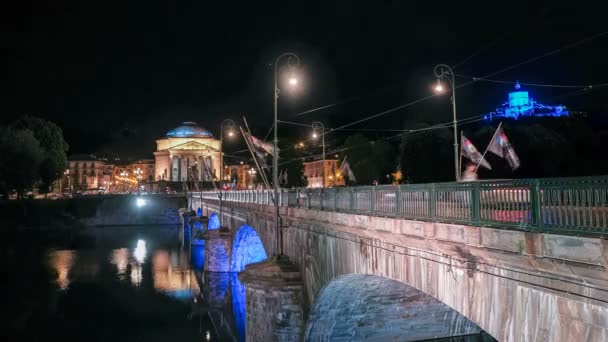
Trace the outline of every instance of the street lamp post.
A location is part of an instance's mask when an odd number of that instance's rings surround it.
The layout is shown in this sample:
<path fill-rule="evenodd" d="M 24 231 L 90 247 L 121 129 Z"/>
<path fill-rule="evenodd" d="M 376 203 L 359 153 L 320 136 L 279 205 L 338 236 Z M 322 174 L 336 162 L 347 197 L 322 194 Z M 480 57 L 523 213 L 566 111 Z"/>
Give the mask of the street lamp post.
<path fill-rule="evenodd" d="M 220 129 L 220 180 L 219 184 L 220 186 L 218 194 L 220 207 L 219 212 L 220 227 L 222 227 L 223 209 L 223 189 L 224 175 L 223 146 L 223 137 L 226 124 L 228 128 L 228 136 L 233 138 L 234 134 L 235 121 L 229 119 L 225 119 L 221 122 Z"/>
<path fill-rule="evenodd" d="M 317 139 L 318 135 L 317 131 L 319 130 L 321 131 L 322 147 L 322 186 L 324 189 L 325 185 L 326 172 L 325 167 L 325 131 L 323 123 L 318 121 L 316 121 L 312 123 L 313 131 L 313 138 Z"/>
<path fill-rule="evenodd" d="M 256 170 L 254 168 L 250 168 L 252 169 L 248 170 L 248 174 L 250 175 L 250 186 L 253 190 L 254 183 L 254 179 L 256 174 Z"/>
<path fill-rule="evenodd" d="M 137 191 L 139 194 L 141 185 L 140 183 L 142 178 L 142 174 L 143 172 L 139 167 L 133 172 L 136 174 L 137 184 Z"/>
<path fill-rule="evenodd" d="M 442 84 L 440 83 L 440 79 L 446 79 L 450 84 L 452 92 L 451 100 L 452 104 L 453 114 L 453 124 L 454 146 L 455 177 L 457 182 L 460 178 L 459 151 L 457 128 L 456 96 L 455 76 L 451 67 L 445 64 L 439 64 L 434 67 L 434 73 L 437 78 L 437 84 L 434 90 L 439 93 L 442 93 L 444 90 Z"/>
<path fill-rule="evenodd" d="M 274 84 L 274 129 L 273 152 L 273 183 L 274 195 L 275 217 L 276 240 L 277 252 L 280 257 L 283 253 L 282 248 L 282 234 L 279 219 L 279 205 L 278 196 L 279 192 L 278 177 L 278 125 L 277 104 L 279 95 L 279 91 L 277 79 L 278 73 L 278 65 L 283 58 L 287 58 L 288 65 L 292 65 L 290 60 L 295 60 L 294 66 L 298 66 L 300 62 L 299 57 L 295 54 L 290 52 L 286 52 L 277 57 L 273 66 Z M 290 86 L 296 86 L 298 82 L 297 78 L 291 75 L 288 82 Z"/>

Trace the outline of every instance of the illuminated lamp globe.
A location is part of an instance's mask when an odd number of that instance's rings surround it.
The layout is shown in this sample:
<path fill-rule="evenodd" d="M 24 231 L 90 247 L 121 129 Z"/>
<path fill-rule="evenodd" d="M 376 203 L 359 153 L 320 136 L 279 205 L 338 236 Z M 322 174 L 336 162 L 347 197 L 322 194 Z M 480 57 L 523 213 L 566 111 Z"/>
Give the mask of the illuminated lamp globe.
<path fill-rule="evenodd" d="M 437 83 L 434 88 L 435 92 L 439 93 L 443 93 L 444 91 L 444 90 L 443 86 L 439 80 L 437 80 Z"/>

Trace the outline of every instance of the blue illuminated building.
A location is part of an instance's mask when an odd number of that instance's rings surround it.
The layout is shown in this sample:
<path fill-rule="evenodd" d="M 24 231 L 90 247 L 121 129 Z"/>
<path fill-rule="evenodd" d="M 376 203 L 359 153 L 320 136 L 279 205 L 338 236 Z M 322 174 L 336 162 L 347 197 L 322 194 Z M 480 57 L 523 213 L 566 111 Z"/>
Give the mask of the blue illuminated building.
<path fill-rule="evenodd" d="M 183 122 L 181 125 L 173 129 L 166 133 L 166 137 L 181 138 L 212 138 L 213 136 L 209 131 L 199 126 L 198 126 L 196 122 Z"/>
<path fill-rule="evenodd" d="M 530 97 L 529 92 L 521 89 L 521 85 L 517 82 L 515 85 L 515 91 L 509 93 L 507 102 L 503 103 L 502 106 L 491 112 L 484 115 L 484 119 L 491 120 L 498 118 L 506 118 L 517 119 L 520 117 L 556 117 L 569 116 L 569 112 L 566 107 L 561 105 L 553 106 L 541 104 Z"/>

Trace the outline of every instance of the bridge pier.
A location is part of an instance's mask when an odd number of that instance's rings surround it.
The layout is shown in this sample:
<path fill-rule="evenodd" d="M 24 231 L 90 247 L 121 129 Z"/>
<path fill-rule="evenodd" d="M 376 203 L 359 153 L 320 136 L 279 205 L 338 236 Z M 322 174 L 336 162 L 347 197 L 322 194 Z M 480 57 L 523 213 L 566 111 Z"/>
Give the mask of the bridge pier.
<path fill-rule="evenodd" d="M 212 230 L 205 233 L 205 255 L 204 270 L 211 272 L 230 272 L 230 262 L 232 251 L 232 237 L 230 233 L 219 230 Z"/>
<path fill-rule="evenodd" d="M 302 341 L 304 328 L 303 295 L 303 282 L 299 271 L 296 266 L 284 257 L 280 259 L 273 258 L 267 261 L 248 265 L 243 272 L 239 273 L 239 278 L 246 288 L 246 341 Z"/>

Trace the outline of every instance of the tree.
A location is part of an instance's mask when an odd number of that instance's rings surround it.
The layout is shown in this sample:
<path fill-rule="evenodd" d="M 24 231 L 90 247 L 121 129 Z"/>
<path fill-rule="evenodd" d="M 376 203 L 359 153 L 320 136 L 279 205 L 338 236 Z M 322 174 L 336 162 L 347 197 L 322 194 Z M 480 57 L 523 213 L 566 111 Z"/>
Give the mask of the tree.
<path fill-rule="evenodd" d="M 69 145 L 65 142 L 61 128 L 52 122 L 37 117 L 29 116 L 24 116 L 17 120 L 11 127 L 22 130 L 30 130 L 38 141 L 43 153 L 43 159 L 39 165 L 38 175 L 40 183 L 39 186 L 39 192 L 48 193 L 54 181 L 60 178 L 66 168 L 67 162 L 67 158 L 66 153 Z"/>
<path fill-rule="evenodd" d="M 361 134 L 356 134 L 348 137 L 342 147 L 341 160 L 346 157 L 358 184 L 371 184 L 375 181 L 382 183 L 390 183 L 390 178 L 385 177 L 395 170 L 396 166 L 394 151 L 393 147 L 386 141 L 382 140 L 376 141 L 371 141 Z"/>
<path fill-rule="evenodd" d="M 409 183 L 435 182 L 446 181 L 454 181 L 453 135 L 449 128 L 441 128 L 420 131 L 404 135 L 400 147 L 400 159 L 401 165 L 404 175 Z M 419 128 L 429 127 L 427 124 Z"/>
<path fill-rule="evenodd" d="M 43 151 L 38 141 L 31 130 L 27 129 L 17 129 L 10 127 L 5 128 L 0 128 L 0 178 L 3 183 L 3 192 L 6 193 L 13 190 L 17 191 L 18 198 L 22 198 L 26 190 L 32 187 L 39 177 L 39 168 L 43 159 Z"/>
<path fill-rule="evenodd" d="M 283 186 L 290 188 L 295 187 L 305 187 L 308 185 L 308 181 L 304 173 L 304 167 L 303 163 L 302 154 L 297 150 L 293 148 L 286 148 L 280 152 L 280 158 L 279 163 L 285 163 L 279 167 L 284 171 L 282 172 L 287 172 L 287 184 Z"/>

